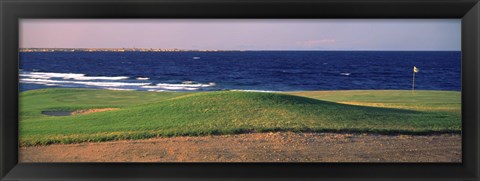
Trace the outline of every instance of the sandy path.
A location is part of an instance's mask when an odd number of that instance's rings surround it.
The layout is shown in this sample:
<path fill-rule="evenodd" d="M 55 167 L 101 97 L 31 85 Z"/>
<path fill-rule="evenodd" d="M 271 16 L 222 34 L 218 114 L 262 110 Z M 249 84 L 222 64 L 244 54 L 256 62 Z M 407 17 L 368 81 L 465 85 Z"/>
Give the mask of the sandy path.
<path fill-rule="evenodd" d="M 133 140 L 97 143 L 88 143 L 64 145 L 56 145 L 20 148 L 20 162 L 461 162 L 461 135 L 442 135 L 416 136 L 398 135 L 394 136 L 363 134 L 306 133 L 277 132 L 279 133 L 259 133 L 232 135 L 196 137 L 158 138 L 146 140 Z"/>

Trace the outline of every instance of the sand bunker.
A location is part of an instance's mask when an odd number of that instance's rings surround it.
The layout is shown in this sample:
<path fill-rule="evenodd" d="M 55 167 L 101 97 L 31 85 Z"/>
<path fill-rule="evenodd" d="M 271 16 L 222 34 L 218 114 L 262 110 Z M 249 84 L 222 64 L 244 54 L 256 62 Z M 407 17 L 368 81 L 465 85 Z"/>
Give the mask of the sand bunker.
<path fill-rule="evenodd" d="M 90 109 L 71 111 L 42 111 L 42 114 L 50 116 L 69 116 L 78 115 L 89 114 L 93 113 L 109 111 L 117 110 L 120 108 L 100 108 L 98 109 Z"/>
<path fill-rule="evenodd" d="M 98 109 L 93 109 L 81 110 L 73 111 L 71 115 L 77 115 L 88 114 L 100 112 L 110 111 L 117 110 L 120 108 L 102 108 Z"/>

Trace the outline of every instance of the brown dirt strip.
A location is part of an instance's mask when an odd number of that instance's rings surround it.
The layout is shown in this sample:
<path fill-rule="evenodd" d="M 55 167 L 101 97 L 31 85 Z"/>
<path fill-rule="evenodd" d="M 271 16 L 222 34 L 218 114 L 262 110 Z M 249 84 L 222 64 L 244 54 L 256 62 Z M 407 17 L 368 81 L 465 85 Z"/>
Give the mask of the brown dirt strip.
<path fill-rule="evenodd" d="M 102 112 L 115 110 L 119 110 L 119 108 L 102 108 L 98 109 L 94 109 L 80 110 L 74 111 L 70 114 L 73 115 L 90 114 L 93 113 Z"/>
<path fill-rule="evenodd" d="M 89 143 L 27 147 L 20 148 L 19 161 L 24 162 L 461 162 L 461 135 L 444 134 L 440 135 L 391 135 L 357 134 L 312 133 L 275 132 L 277 133 L 256 133 L 232 135 L 193 137 L 156 138 L 145 140 L 131 140 L 97 143 Z"/>

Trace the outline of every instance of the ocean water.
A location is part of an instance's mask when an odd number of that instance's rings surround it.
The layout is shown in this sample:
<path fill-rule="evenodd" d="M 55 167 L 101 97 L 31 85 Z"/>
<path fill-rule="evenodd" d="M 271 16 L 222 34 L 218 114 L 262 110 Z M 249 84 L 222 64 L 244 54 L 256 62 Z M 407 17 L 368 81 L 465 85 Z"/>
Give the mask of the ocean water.
<path fill-rule="evenodd" d="M 415 88 L 419 90 L 461 90 L 461 52 L 453 51 L 440 51 L 436 52 L 418 51 L 247 51 L 239 52 L 230 52 L 24 52 L 20 53 L 19 65 L 20 91 L 54 87 L 66 87 L 123 90 L 164 91 L 204 91 L 227 90 L 266 91 L 342 90 L 368 89 L 370 90 L 387 89 L 411 90 L 412 86 L 412 80 L 413 66 L 419 67 L 420 72 L 415 75 Z"/>

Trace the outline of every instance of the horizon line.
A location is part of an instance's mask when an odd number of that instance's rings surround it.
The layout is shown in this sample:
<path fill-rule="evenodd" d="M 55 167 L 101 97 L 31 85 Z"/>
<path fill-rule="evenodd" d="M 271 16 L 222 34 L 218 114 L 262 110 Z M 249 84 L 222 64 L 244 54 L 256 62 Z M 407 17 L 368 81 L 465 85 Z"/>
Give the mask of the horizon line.
<path fill-rule="evenodd" d="M 143 49 L 147 50 L 149 49 L 166 50 L 170 50 L 189 51 L 461 51 L 461 49 L 459 50 L 435 50 L 423 49 L 419 50 L 415 49 L 193 49 L 171 48 L 97 48 L 58 48 L 36 47 L 30 47 L 28 48 L 18 48 L 21 49 L 93 49 L 91 50 L 100 49 L 118 49 L 116 50 L 125 49 Z"/>

